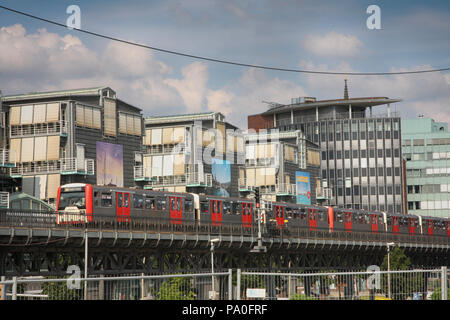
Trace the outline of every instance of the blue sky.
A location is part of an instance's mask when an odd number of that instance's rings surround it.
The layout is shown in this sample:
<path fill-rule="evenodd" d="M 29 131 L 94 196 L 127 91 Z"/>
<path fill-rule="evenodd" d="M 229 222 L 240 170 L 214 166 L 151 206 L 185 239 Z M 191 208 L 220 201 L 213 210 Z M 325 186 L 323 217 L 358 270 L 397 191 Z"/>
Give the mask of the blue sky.
<path fill-rule="evenodd" d="M 161 48 L 214 58 L 284 68 L 363 72 L 404 71 L 450 67 L 450 1 L 270 1 L 220 0 L 171 1 L 0 1 L 1 5 L 63 23 L 67 20 L 66 8 L 73 3 L 81 7 L 81 28 Z M 143 109 L 145 115 L 156 115 L 208 111 L 221 111 L 230 122 L 246 129 L 246 115 L 264 111 L 267 107 L 262 101 L 289 103 L 292 97 L 314 96 L 320 99 L 342 98 L 344 76 L 323 76 L 260 70 L 219 64 L 170 55 L 115 43 L 51 25 L 12 13 L 0 9 L 0 88 L 4 94 L 108 85 L 117 91 L 119 97 Z M 450 72 L 432 74 L 404 76 L 348 77 L 350 97 L 373 96 L 385 96 L 404 99 L 393 107 L 405 117 L 414 117 L 419 113 L 449 122 Z M 366 27 L 367 7 L 376 3 L 381 9 L 381 30 L 370 30 Z"/>

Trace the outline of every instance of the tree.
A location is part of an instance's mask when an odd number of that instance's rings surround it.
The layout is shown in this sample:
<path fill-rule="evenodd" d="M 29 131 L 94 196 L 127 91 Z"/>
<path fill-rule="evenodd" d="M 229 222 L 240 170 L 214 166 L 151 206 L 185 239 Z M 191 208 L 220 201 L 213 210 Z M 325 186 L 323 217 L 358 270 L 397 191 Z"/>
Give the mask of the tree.
<path fill-rule="evenodd" d="M 178 277 L 176 278 L 172 278 L 163 282 L 157 294 L 157 300 L 194 300 L 196 296 L 195 291 L 191 284 L 191 278 L 183 277 Z"/>

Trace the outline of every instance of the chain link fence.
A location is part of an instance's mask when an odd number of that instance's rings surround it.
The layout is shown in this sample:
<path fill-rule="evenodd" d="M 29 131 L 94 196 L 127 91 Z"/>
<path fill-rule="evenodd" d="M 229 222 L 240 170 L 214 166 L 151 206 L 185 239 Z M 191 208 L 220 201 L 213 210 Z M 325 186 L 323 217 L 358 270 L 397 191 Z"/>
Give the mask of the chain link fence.
<path fill-rule="evenodd" d="M 53 279 L 41 277 L 14 278 L 6 280 L 3 276 L 0 282 L 1 300 L 392 300 L 446 300 L 450 298 L 449 286 L 450 274 L 447 268 L 418 270 L 382 271 L 376 266 L 371 266 L 366 271 L 306 273 L 276 273 L 234 270 L 230 269 L 226 272 L 194 274 L 148 275 L 141 275 L 93 277 L 87 279 L 71 276 L 64 278 Z"/>

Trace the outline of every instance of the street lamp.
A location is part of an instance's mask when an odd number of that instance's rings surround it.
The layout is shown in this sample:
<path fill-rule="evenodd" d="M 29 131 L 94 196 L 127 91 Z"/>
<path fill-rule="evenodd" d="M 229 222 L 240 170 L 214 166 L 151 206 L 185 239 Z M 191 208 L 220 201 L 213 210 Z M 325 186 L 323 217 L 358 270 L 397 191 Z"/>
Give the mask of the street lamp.
<path fill-rule="evenodd" d="M 214 243 L 219 242 L 220 240 L 219 238 L 215 238 L 210 240 L 211 244 L 211 249 L 210 247 L 211 255 L 211 265 L 212 283 L 212 293 L 215 300 L 215 292 L 214 275 Z"/>
<path fill-rule="evenodd" d="M 391 292 L 390 273 L 390 248 L 391 246 L 395 246 L 395 244 L 394 242 L 391 242 L 387 243 L 387 249 L 388 267 L 388 297 L 390 300 L 391 296 Z"/>

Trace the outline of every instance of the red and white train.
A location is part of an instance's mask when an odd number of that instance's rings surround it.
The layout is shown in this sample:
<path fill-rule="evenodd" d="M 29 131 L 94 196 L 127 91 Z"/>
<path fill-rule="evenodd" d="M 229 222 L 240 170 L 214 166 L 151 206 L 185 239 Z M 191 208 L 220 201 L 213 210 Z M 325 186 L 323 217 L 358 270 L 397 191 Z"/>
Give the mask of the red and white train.
<path fill-rule="evenodd" d="M 183 193 L 122 188 L 107 186 L 101 186 L 79 183 L 60 186 L 58 190 L 57 209 L 58 207 L 57 224 L 72 223 L 84 216 L 85 222 L 92 222 L 108 219 L 115 222 L 126 223 L 134 219 L 147 218 L 157 218 L 160 222 L 168 221 L 172 224 L 188 224 L 211 225 L 217 227 L 223 227 L 232 225 L 250 228 L 257 226 L 256 204 L 254 200 L 241 198 L 231 198 L 208 195 L 199 195 L 191 193 Z M 380 233 L 438 236 L 450 237 L 450 219 L 433 217 L 356 210 L 277 202 L 264 202 L 261 209 L 263 224 L 271 225 L 288 233 L 299 228 L 306 228 L 312 231 L 317 230 L 355 232 Z"/>

